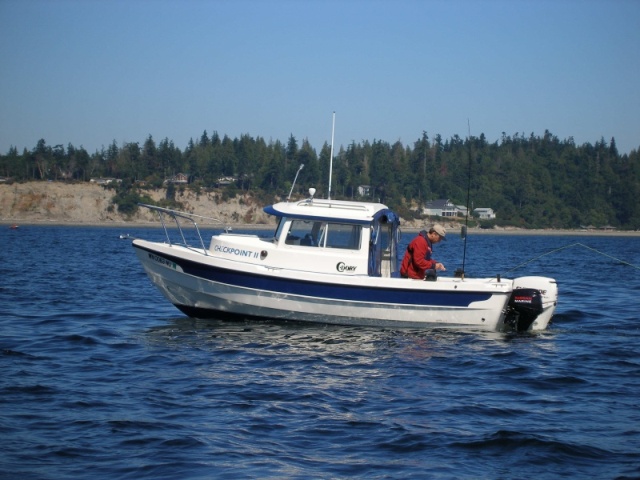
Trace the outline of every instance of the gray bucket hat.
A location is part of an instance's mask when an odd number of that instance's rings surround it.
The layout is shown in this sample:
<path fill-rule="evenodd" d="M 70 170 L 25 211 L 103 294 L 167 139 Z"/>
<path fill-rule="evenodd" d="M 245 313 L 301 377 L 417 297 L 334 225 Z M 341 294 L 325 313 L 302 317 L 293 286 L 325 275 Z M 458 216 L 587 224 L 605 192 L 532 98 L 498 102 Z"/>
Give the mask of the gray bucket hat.
<path fill-rule="evenodd" d="M 433 232 L 434 231 L 444 240 L 446 235 L 446 231 L 442 225 L 438 224 L 434 224 L 432 228 Z"/>

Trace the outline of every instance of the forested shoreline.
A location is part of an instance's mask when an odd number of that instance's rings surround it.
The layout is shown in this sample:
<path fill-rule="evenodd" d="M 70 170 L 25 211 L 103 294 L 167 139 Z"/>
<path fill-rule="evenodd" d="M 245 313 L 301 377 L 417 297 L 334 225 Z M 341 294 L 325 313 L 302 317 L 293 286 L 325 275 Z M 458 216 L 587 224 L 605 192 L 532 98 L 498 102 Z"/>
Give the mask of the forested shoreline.
<path fill-rule="evenodd" d="M 637 149 L 620 156 L 614 139 L 576 145 L 572 138 L 561 140 L 546 130 L 543 136 L 518 134 L 502 136 L 499 142 L 488 143 L 485 136 L 462 138 L 457 135 L 445 140 L 439 135 L 430 138 L 426 131 L 411 146 L 379 140 L 354 142 L 334 152 L 331 198 L 373 200 L 388 204 L 406 218 L 419 218 L 426 201 L 445 198 L 456 204 L 492 208 L 498 217 L 488 225 L 559 229 L 609 226 L 625 230 L 640 230 L 640 155 Z M 184 189 L 223 189 L 229 197 L 247 191 L 259 198 L 287 197 L 297 173 L 294 195 L 302 195 L 311 185 L 317 189 L 316 196 L 327 197 L 329 184 L 330 146 L 326 142 L 317 152 L 306 139 L 299 143 L 293 135 L 284 143 L 246 135 L 235 138 L 205 132 L 196 140 L 192 139 L 183 151 L 167 138 L 157 143 L 150 135 L 144 142 L 113 143 L 91 154 L 82 147 L 49 145 L 42 138 L 33 149 L 20 152 L 14 147 L 0 157 L 0 176 L 11 182 L 42 180 L 84 182 L 94 178 L 117 178 L 123 181 L 118 187 L 118 198 L 133 200 L 144 194 L 144 188 L 157 188 L 178 173 L 188 174 L 189 183 Z M 360 186 L 369 186 L 367 197 L 359 196 Z"/>

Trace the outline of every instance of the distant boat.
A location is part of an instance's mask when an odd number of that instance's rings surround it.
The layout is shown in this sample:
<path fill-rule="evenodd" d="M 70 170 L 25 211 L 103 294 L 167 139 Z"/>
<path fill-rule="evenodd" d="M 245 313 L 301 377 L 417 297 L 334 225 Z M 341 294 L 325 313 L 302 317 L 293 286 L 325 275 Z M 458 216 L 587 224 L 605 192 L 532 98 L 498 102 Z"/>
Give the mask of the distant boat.
<path fill-rule="evenodd" d="M 16 224 L 14 224 L 9 227 L 9 228 L 14 230 L 19 228 L 20 227 Z"/>

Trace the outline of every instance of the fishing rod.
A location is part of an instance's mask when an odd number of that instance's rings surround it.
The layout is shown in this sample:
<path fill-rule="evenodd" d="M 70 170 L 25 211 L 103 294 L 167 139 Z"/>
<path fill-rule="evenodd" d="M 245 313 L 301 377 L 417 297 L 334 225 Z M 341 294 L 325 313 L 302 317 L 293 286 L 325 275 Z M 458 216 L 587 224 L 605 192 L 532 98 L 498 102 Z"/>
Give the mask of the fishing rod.
<path fill-rule="evenodd" d="M 500 275 L 506 274 L 522 267 L 545 256 L 570 248 L 575 247 L 582 247 L 593 252 L 608 258 L 616 261 L 624 265 L 640 270 L 640 266 L 631 263 L 621 259 L 600 251 L 592 247 L 586 245 L 579 242 L 578 242 L 560 247 L 544 253 L 522 263 L 512 268 L 501 273 Z"/>
<path fill-rule="evenodd" d="M 466 254 L 467 244 L 467 235 L 469 215 L 470 193 L 472 159 L 471 152 L 471 140 L 470 123 L 468 118 L 468 173 L 467 192 L 466 205 L 465 224 L 461 230 L 461 235 L 464 241 L 462 269 L 456 269 L 455 276 L 464 279 L 465 271 Z"/>

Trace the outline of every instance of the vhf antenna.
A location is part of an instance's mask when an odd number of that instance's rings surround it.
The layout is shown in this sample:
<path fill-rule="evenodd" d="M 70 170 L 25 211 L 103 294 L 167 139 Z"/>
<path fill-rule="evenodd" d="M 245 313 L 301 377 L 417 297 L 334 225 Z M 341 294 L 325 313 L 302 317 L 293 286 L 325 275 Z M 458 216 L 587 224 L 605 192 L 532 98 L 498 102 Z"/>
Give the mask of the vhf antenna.
<path fill-rule="evenodd" d="M 333 157 L 334 147 L 334 143 L 335 121 L 335 111 L 333 112 L 332 129 L 331 141 L 330 160 L 329 180 L 328 189 L 328 194 L 327 199 L 330 200 L 331 198 L 331 191 L 332 169 Z"/>

